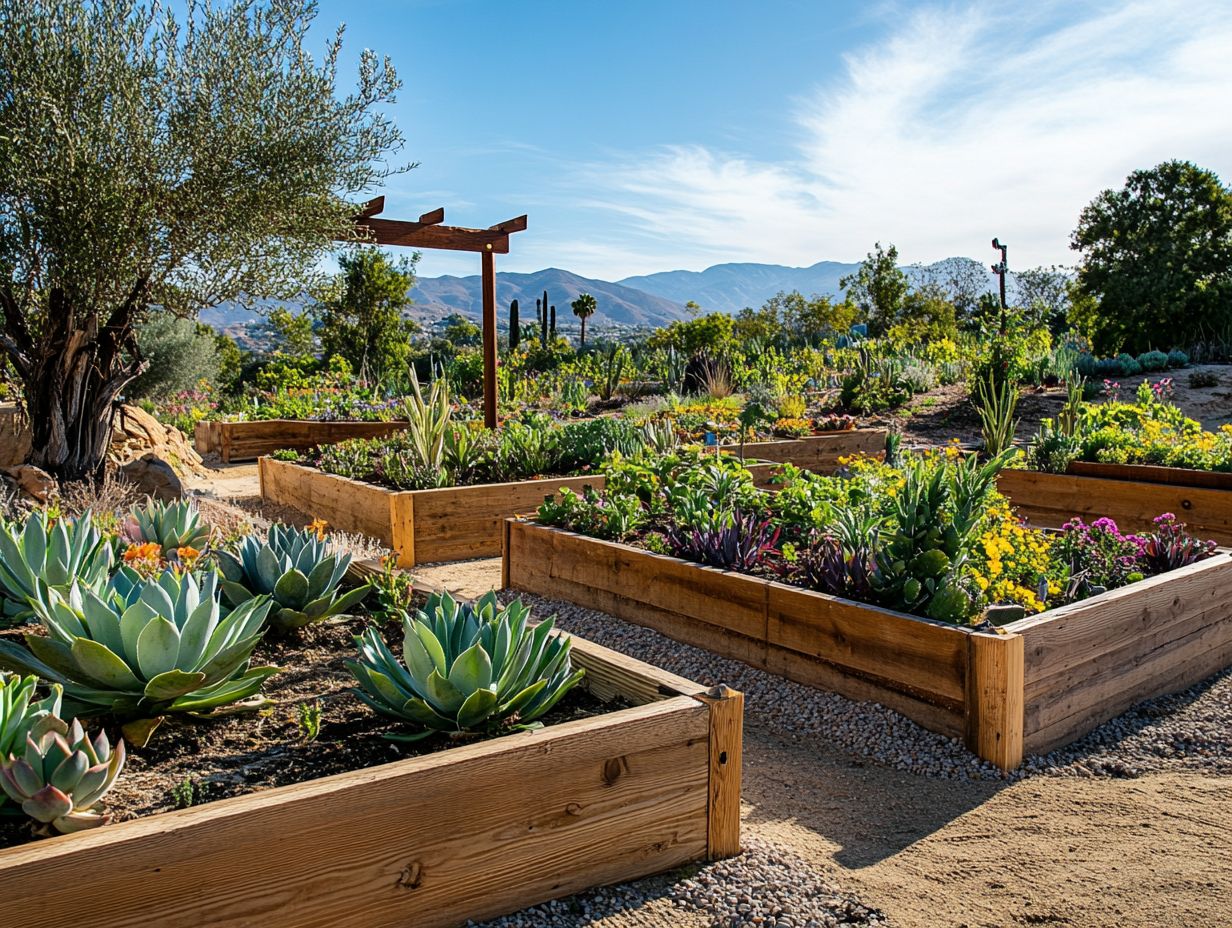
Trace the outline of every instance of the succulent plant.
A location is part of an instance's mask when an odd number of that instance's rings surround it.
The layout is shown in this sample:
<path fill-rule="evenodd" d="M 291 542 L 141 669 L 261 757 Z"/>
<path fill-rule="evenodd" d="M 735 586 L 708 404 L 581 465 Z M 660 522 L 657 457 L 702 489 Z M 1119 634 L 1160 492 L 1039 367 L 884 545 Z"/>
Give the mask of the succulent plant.
<path fill-rule="evenodd" d="M 773 553 L 781 531 L 770 519 L 756 512 L 737 512 L 727 514 L 721 524 L 698 527 L 673 525 L 665 533 L 666 542 L 676 556 L 721 569 L 750 572 L 762 566 Z"/>
<path fill-rule="evenodd" d="M 74 585 L 65 596 L 51 588 L 33 604 L 47 635 L 26 634 L 27 649 L 0 639 L 0 667 L 37 675 L 46 681 L 62 685 L 75 714 L 110 712 L 127 719 L 144 719 L 177 712 L 203 712 L 250 697 L 278 667 L 249 667 L 250 654 L 260 639 L 270 604 L 266 597 L 253 598 L 223 617 L 215 573 L 199 578 L 192 573 L 168 570 L 156 578 L 144 579 L 125 566 L 100 590 Z"/>
<path fill-rule="evenodd" d="M 102 730 L 91 742 L 78 720 L 68 724 L 52 713 L 37 720 L 26 737 L 24 753 L 16 754 L 0 762 L 0 788 L 46 830 L 71 833 L 107 824 L 110 817 L 92 809 L 113 786 L 125 763 L 126 755 L 123 739 L 113 748 Z"/>
<path fill-rule="evenodd" d="M 458 603 L 448 594 L 430 596 L 424 610 L 403 617 L 403 661 L 398 660 L 375 628 L 356 636 L 361 658 L 346 664 L 360 685 L 354 694 L 380 714 L 410 723 L 421 730 L 410 734 L 388 736 L 397 740 L 416 740 L 435 733 L 489 733 L 508 727 L 527 727 L 554 706 L 583 676 L 584 671 L 571 669 L 571 640 L 565 635 L 551 635 L 554 618 L 531 627 L 528 608 L 519 601 L 502 607 L 491 592 L 472 604 Z"/>
<path fill-rule="evenodd" d="M 155 542 L 161 545 L 164 557 L 169 557 L 179 548 L 202 549 L 209 540 L 210 529 L 201 519 L 198 509 L 188 500 L 166 503 L 151 498 L 145 507 L 134 509 L 124 521 L 123 532 L 127 539 L 132 543 Z"/>
<path fill-rule="evenodd" d="M 10 676 L 0 673 L 0 761 L 7 759 L 17 747 L 23 744 L 32 725 L 47 714 L 58 715 L 60 711 L 62 687 L 52 685 L 50 694 L 41 700 L 34 700 L 38 679 L 34 676 Z M 0 793 L 0 805 L 4 800 L 4 795 Z"/>
<path fill-rule="evenodd" d="M 236 554 L 223 551 L 217 552 L 217 561 L 224 578 L 220 588 L 231 603 L 238 606 L 258 595 L 268 595 L 273 601 L 268 624 L 281 631 L 298 628 L 344 615 L 367 595 L 371 587 L 364 585 L 339 596 L 338 588 L 350 564 L 350 555 L 333 550 L 326 542 L 311 531 L 276 524 L 271 525 L 265 538 L 251 534 L 243 539 Z"/>
<path fill-rule="evenodd" d="M 29 601 L 38 593 L 40 586 L 66 592 L 74 582 L 84 586 L 99 587 L 107 580 L 115 560 L 111 544 L 94 523 L 89 513 L 74 520 L 52 519 L 44 512 L 31 513 L 24 523 L 13 523 L 0 529 L 0 624 L 15 624 L 34 615 Z"/>

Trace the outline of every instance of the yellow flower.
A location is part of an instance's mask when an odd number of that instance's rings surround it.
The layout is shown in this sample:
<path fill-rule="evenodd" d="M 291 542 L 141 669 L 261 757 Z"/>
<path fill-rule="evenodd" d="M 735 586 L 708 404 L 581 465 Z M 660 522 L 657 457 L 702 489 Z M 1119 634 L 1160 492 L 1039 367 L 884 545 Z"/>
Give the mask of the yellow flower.
<path fill-rule="evenodd" d="M 310 531 L 314 532 L 318 540 L 324 540 L 328 523 L 324 520 L 320 519 L 314 519 L 308 527 Z"/>

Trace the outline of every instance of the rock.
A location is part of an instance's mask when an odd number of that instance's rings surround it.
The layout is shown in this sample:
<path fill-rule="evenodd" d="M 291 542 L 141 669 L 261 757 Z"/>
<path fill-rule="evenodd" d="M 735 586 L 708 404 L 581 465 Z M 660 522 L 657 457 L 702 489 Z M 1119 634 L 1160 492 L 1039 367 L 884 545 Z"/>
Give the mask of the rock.
<path fill-rule="evenodd" d="M 45 471 L 33 465 L 23 464 L 17 466 L 4 468 L 3 472 L 13 483 L 18 491 L 39 503 L 46 503 L 58 493 L 58 485 L 55 479 Z"/>
<path fill-rule="evenodd" d="M 26 420 L 18 408 L 12 404 L 0 404 L 0 468 L 14 467 L 25 461 L 30 452 L 30 433 L 26 425 Z"/>
<path fill-rule="evenodd" d="M 183 485 L 175 470 L 170 464 L 153 453 L 147 453 L 140 458 L 128 462 L 119 466 L 118 471 L 120 475 L 137 486 L 141 492 L 161 500 L 170 502 L 180 499 L 183 495 Z"/>
<path fill-rule="evenodd" d="M 155 417 L 136 406 L 124 405 L 116 417 L 108 459 L 123 471 L 126 465 L 132 464 L 152 455 L 171 469 L 177 478 L 206 475 L 202 459 L 186 436 L 177 429 L 163 425 Z"/>

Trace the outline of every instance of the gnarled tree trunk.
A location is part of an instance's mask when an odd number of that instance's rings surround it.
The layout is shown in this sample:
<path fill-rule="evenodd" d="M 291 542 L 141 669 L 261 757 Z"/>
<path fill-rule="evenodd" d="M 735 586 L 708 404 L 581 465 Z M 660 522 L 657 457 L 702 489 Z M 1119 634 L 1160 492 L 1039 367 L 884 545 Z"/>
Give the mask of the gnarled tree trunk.
<path fill-rule="evenodd" d="M 127 299 L 100 324 L 104 312 L 71 307 L 62 288 L 49 290 L 46 316 L 40 332 L 31 333 L 10 290 L 0 292 L 5 315 L 5 329 L 0 339 L 23 383 L 25 409 L 29 417 L 32 441 L 29 461 L 61 480 L 97 480 L 102 476 L 119 396 L 127 385 L 147 367 L 137 353 L 133 323 L 138 312 L 146 307 L 147 283 L 143 278 L 137 282 Z"/>

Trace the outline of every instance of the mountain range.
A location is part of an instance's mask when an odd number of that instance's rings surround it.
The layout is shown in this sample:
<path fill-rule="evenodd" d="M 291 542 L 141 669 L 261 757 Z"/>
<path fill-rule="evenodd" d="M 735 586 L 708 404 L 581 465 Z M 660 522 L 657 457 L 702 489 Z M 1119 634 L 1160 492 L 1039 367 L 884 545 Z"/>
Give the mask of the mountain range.
<path fill-rule="evenodd" d="M 497 273 L 498 314 L 503 325 L 507 320 L 511 300 L 518 299 L 522 324 L 535 321 L 535 302 L 545 290 L 556 308 L 560 325 L 571 329 L 575 323 L 569 304 L 583 291 L 595 296 L 599 309 L 591 325 L 661 326 L 690 316 L 684 305 L 693 300 L 705 311 L 735 313 L 746 307 L 758 307 L 776 293 L 798 291 L 804 294 L 836 296 L 840 293 L 839 279 L 859 268 L 857 263 L 822 261 L 808 267 L 791 267 L 771 264 L 733 263 L 716 265 L 701 271 L 678 270 L 625 278 L 615 282 L 589 278 L 554 267 L 531 273 Z M 430 323 L 455 313 L 477 320 L 481 306 L 480 277 L 476 276 L 419 278 L 409 294 L 414 302 L 409 314 L 418 321 Z M 254 320 L 252 314 L 235 304 L 223 304 L 202 312 L 201 321 L 219 328 Z M 921 268 L 905 268 L 913 276 L 937 272 L 968 260 L 952 258 Z M 293 312 L 302 312 L 304 300 L 283 303 Z M 264 309 L 272 308 L 272 301 L 258 301 Z M 985 267 L 984 272 L 991 290 L 992 278 Z"/>

